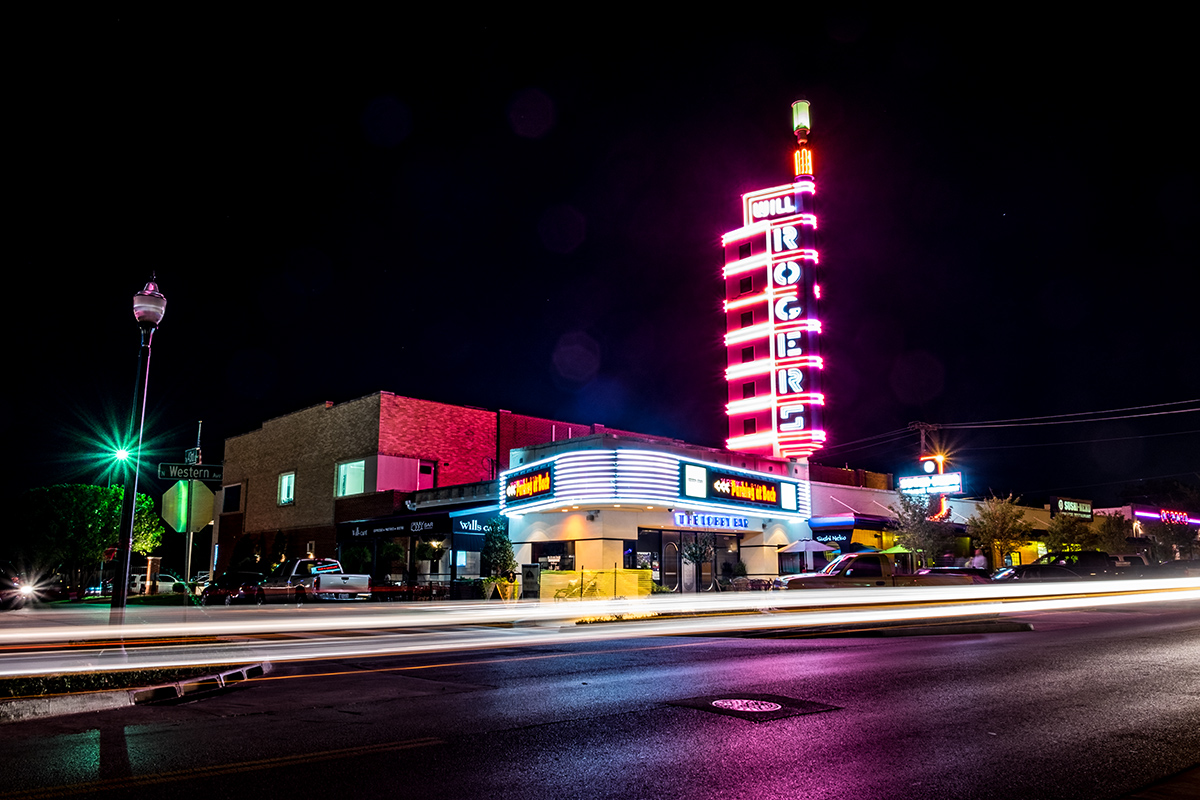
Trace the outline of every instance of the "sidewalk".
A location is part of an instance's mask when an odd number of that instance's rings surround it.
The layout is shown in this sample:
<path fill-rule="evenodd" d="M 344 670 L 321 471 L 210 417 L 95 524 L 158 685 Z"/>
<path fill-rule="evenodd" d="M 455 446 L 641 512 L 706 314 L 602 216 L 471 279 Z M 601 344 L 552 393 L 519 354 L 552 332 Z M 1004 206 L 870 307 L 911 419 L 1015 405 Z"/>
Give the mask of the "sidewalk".
<path fill-rule="evenodd" d="M 0 724 L 18 722 L 26 720 L 121 708 L 144 703 L 163 702 L 185 698 L 198 698 L 247 680 L 268 674 L 272 668 L 270 662 L 260 662 L 182 681 L 139 688 L 110 690 L 14 699 L 0 701 Z"/>

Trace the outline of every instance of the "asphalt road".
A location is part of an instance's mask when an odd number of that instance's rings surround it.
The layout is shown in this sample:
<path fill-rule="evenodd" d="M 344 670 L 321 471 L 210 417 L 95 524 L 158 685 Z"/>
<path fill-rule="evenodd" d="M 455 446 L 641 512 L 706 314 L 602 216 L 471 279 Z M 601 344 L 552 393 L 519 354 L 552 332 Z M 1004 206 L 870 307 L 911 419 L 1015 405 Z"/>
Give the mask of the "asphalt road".
<path fill-rule="evenodd" d="M 759 638 L 680 636 L 624 641 L 557 644 L 450 654 L 338 659 L 280 665 L 271 675 L 218 696 L 180 705 L 139 707 L 4 725 L 0 799 L 87 796 L 485 798 L 861 798 L 1117 798 L 1200 762 L 1200 604 L 1190 601 L 1104 610 L 1030 613 L 1033 632 L 878 638 Z M 719 712 L 712 700 L 755 701 L 739 717 Z"/>

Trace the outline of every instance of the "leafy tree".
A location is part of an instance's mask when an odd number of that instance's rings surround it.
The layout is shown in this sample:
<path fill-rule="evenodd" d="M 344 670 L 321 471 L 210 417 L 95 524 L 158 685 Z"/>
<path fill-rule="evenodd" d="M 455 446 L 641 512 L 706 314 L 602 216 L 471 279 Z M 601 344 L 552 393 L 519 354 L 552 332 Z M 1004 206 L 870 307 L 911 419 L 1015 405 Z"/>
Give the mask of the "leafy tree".
<path fill-rule="evenodd" d="M 699 565 L 711 563 L 715 554 L 715 537 L 709 533 L 703 532 L 697 534 L 695 539 L 684 543 L 681 548 L 681 554 L 684 561 L 690 564 Z"/>
<path fill-rule="evenodd" d="M 13 526 L 0 526 L 0 548 L 5 558 L 30 577 L 49 574 L 57 570 L 62 573 L 70 588 L 78 587 L 87 573 L 104 559 L 106 549 L 117 545 L 124 488 L 120 486 L 105 487 L 77 484 L 65 484 L 28 490 L 19 499 Z M 132 548 L 138 554 L 147 554 L 160 544 L 164 530 L 162 522 L 155 512 L 152 498 L 140 493 L 136 498 Z"/>
<path fill-rule="evenodd" d="M 1132 521 L 1120 514 L 1095 514 L 1092 525 L 1096 535 L 1096 549 L 1111 553 L 1127 552 L 1128 547 L 1127 538 L 1133 536 L 1134 532 Z"/>
<path fill-rule="evenodd" d="M 1060 513 L 1051 518 L 1045 537 L 1046 544 L 1051 551 L 1058 551 L 1063 550 L 1070 546 L 1076 546 L 1081 549 L 1086 550 L 1100 549 L 1098 545 L 1100 538 L 1097 531 L 1084 519 L 1073 515 Z"/>
<path fill-rule="evenodd" d="M 372 563 L 372 553 L 370 549 L 364 545 L 357 545 L 344 548 L 341 554 L 341 559 L 343 568 L 346 572 L 355 573 L 363 573 L 367 567 Z"/>
<path fill-rule="evenodd" d="M 1166 523 L 1161 523 L 1147 527 L 1147 533 L 1159 542 L 1174 547 L 1181 556 L 1190 559 L 1194 556 L 1197 534 L 1196 529 L 1186 524 Z"/>
<path fill-rule="evenodd" d="M 900 493 L 898 505 L 888 507 L 896 517 L 895 528 L 895 539 L 903 547 L 917 554 L 918 565 L 931 564 L 938 554 L 944 552 L 952 547 L 954 535 L 952 527 L 946 523 L 931 521 L 929 517 L 932 509 L 933 497 Z"/>
<path fill-rule="evenodd" d="M 978 507 L 976 513 L 968 522 L 968 533 L 985 552 L 998 552 L 1002 556 L 1011 552 L 1026 544 L 1030 539 L 1033 525 L 1024 519 L 1025 510 L 1018 506 L 1011 494 L 1007 498 L 993 497 L 985 499 Z"/>
<path fill-rule="evenodd" d="M 485 538 L 481 556 L 484 575 L 503 575 L 517 570 L 517 564 L 508 532 L 508 519 L 502 516 L 498 516 L 487 521 L 485 525 Z"/>
<path fill-rule="evenodd" d="M 405 548 L 393 540 L 390 540 L 379 544 L 377 551 L 378 561 L 376 569 L 380 575 L 389 574 L 393 572 L 405 572 L 407 568 L 407 552 Z M 402 562 L 398 570 L 393 570 L 394 562 Z"/>

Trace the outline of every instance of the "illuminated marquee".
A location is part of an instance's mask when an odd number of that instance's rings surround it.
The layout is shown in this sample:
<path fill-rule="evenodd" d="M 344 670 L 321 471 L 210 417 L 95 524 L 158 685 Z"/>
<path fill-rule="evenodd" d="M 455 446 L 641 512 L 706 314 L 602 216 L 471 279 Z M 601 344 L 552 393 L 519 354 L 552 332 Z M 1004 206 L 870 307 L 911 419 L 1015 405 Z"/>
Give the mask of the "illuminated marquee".
<path fill-rule="evenodd" d="M 793 105 L 793 127 L 800 144 L 793 158 L 794 183 L 742 195 L 743 227 L 724 235 L 727 331 L 726 336 L 730 431 L 729 449 L 785 457 L 806 457 L 822 446 L 826 436 L 819 423 L 819 411 L 825 400 L 817 379 L 824 365 L 817 346 L 821 328 L 816 306 L 821 290 L 816 281 L 819 254 L 814 243 L 817 220 L 814 210 L 815 182 L 812 174 L 813 154 L 808 145 L 808 103 L 801 101 Z"/>
<path fill-rule="evenodd" d="M 552 471 L 550 467 L 546 467 L 533 471 L 527 471 L 514 474 L 506 480 L 504 492 L 505 496 L 509 501 L 529 499 L 549 494 L 552 490 Z"/>
<path fill-rule="evenodd" d="M 810 502 L 807 484 L 793 478 L 711 465 L 660 452 L 598 449 L 566 452 L 500 476 L 500 510 L 503 515 L 611 504 L 685 507 L 689 513 L 769 512 L 772 518 L 801 520 L 809 516 Z"/>

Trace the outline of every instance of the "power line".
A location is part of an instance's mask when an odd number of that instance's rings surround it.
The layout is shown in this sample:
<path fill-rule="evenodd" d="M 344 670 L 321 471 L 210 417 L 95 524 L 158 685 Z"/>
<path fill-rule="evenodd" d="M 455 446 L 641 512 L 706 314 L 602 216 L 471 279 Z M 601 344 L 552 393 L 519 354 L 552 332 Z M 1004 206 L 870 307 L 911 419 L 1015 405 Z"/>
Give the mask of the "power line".
<path fill-rule="evenodd" d="M 1195 408 L 1181 409 L 1170 411 L 1149 412 L 1140 414 L 1130 414 L 1118 416 L 1102 417 L 1090 419 L 1057 419 L 1052 421 L 1036 422 L 1013 422 L 945 424 L 936 425 L 940 429 L 971 429 L 1025 427 L 1053 425 L 1104 422 L 1124 419 L 1200 412 L 1200 407 Z"/>
<path fill-rule="evenodd" d="M 1121 441 L 1200 433 L 1200 428 L 1194 430 L 1134 436 L 1104 438 L 1100 439 L 1086 439 L 1056 442 L 1013 445 L 956 448 L 955 452 L 969 452 L 985 450 L 1012 449 L 1077 444 L 1089 444 L 1101 442 Z"/>
<path fill-rule="evenodd" d="M 1064 420 L 1069 417 L 1085 416 L 1098 418 L 1085 420 L 1070 420 L 1074 422 L 1108 421 L 1106 419 L 1120 419 L 1161 414 L 1185 413 L 1200 411 L 1200 407 L 1171 411 L 1113 417 L 1098 417 L 1107 414 L 1123 414 L 1130 411 L 1140 411 L 1146 409 L 1200 403 L 1200 399 L 1187 400 L 1114 409 L 1101 411 L 1075 412 L 1063 414 L 992 420 L 969 423 L 950 423 L 938 425 L 939 428 L 954 428 L 994 426 L 1002 426 L 1021 423 L 1040 424 L 1033 421 L 1044 420 Z M 1059 423 L 1039 423 L 1042 424 L 1067 424 L 1059 421 Z"/>

